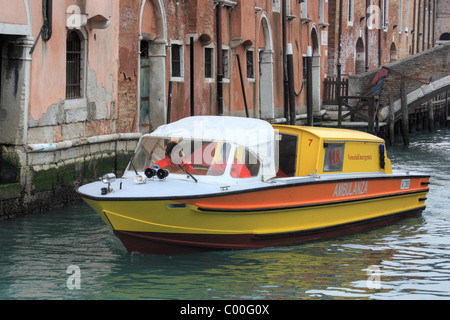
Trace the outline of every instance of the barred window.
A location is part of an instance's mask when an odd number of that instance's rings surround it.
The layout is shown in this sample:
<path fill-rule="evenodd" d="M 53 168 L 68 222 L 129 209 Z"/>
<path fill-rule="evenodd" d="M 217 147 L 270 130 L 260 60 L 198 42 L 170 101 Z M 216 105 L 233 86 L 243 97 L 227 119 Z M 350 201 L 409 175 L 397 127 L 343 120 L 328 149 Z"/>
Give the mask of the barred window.
<path fill-rule="evenodd" d="M 307 59 L 304 55 L 302 58 L 302 67 L 303 79 L 306 80 L 307 78 Z"/>
<path fill-rule="evenodd" d="M 246 63 L 247 69 L 246 67 L 247 73 L 247 78 L 251 78 L 253 79 L 255 77 L 254 72 L 254 51 L 252 50 L 247 50 L 246 53 Z"/>
<path fill-rule="evenodd" d="M 76 31 L 70 30 L 67 35 L 66 46 L 66 99 L 72 99 L 81 98 L 81 55 L 82 51 L 81 46 L 81 40 L 79 36 Z"/>
<path fill-rule="evenodd" d="M 230 63 L 229 50 L 227 49 L 223 49 L 222 52 L 223 74 L 223 78 L 226 79 L 230 79 Z"/>
<path fill-rule="evenodd" d="M 273 11 L 278 12 L 280 12 L 280 0 L 273 0 Z"/>
<path fill-rule="evenodd" d="M 205 67 L 205 78 L 212 78 L 213 76 L 213 49 L 211 48 L 207 48 L 207 46 L 204 50 L 204 55 L 205 55 L 204 59 Z"/>
<path fill-rule="evenodd" d="M 353 25 L 354 8 L 354 5 L 353 0 L 349 0 L 348 3 L 348 12 L 347 19 L 348 25 Z"/>
<path fill-rule="evenodd" d="M 172 44 L 171 48 L 172 58 L 171 56 L 172 62 L 172 77 L 180 77 L 182 76 L 181 69 L 182 65 L 181 54 L 181 45 L 176 44 Z"/>

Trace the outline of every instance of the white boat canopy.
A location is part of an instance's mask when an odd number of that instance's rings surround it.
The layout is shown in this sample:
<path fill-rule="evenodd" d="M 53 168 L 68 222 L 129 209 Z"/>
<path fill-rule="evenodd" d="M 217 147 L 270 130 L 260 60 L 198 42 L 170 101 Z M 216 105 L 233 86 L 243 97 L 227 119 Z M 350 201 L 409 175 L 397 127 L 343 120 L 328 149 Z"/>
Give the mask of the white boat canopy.
<path fill-rule="evenodd" d="M 276 151 L 275 144 L 275 130 L 269 123 L 263 120 L 252 118 L 221 116 L 195 116 L 185 118 L 169 124 L 163 125 L 159 127 L 149 135 L 157 137 L 164 137 L 175 140 L 182 138 L 186 139 L 229 142 L 245 147 L 250 151 L 257 155 L 262 163 L 263 180 L 268 180 L 276 175 L 275 166 L 275 155 Z"/>

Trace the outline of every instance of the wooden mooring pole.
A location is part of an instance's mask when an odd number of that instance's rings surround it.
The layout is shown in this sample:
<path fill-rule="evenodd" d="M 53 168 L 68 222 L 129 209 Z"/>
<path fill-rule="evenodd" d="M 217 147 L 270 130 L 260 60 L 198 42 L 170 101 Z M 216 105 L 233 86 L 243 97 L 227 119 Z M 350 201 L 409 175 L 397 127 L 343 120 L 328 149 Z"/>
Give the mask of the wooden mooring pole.
<path fill-rule="evenodd" d="M 428 100 L 427 104 L 428 114 L 428 130 L 431 134 L 434 130 L 434 109 L 433 105 L 432 100 Z"/>
<path fill-rule="evenodd" d="M 402 122 L 402 128 L 403 142 L 405 146 L 409 146 L 409 113 L 407 101 L 407 95 L 406 84 L 405 82 L 401 82 L 400 91 L 401 100 Z"/>
<path fill-rule="evenodd" d="M 450 119 L 448 107 L 449 106 L 448 103 L 448 89 L 445 94 L 445 111 L 446 121 L 449 121 Z"/>
<path fill-rule="evenodd" d="M 375 101 L 373 96 L 369 98 L 367 102 L 368 102 L 368 133 L 375 134 Z"/>

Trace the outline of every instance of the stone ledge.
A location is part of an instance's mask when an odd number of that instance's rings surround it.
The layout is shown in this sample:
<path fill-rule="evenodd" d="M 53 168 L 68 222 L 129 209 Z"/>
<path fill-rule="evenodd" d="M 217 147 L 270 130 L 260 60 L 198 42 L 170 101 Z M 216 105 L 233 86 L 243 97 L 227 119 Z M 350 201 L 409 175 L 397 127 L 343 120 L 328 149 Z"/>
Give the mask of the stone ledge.
<path fill-rule="evenodd" d="M 79 138 L 70 140 L 66 140 L 61 142 L 55 143 L 45 143 L 27 144 L 26 147 L 27 152 L 46 152 L 70 148 L 74 146 L 78 146 L 82 145 L 98 143 L 115 141 L 120 140 L 137 140 L 141 137 L 142 133 L 118 133 L 116 134 L 109 134 L 84 138 Z"/>

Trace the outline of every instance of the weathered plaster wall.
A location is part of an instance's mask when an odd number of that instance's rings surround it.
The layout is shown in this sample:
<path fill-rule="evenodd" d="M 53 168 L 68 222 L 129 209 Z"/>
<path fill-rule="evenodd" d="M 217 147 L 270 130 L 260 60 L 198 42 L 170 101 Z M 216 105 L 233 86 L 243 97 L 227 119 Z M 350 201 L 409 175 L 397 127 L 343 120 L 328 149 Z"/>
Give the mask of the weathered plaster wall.
<path fill-rule="evenodd" d="M 98 179 L 104 173 L 113 171 L 120 175 L 136 145 L 139 135 L 116 135 L 119 67 L 119 0 L 87 1 L 79 0 L 53 1 L 52 37 L 47 41 L 38 35 L 43 24 L 42 1 L 1 1 L 0 26 L 1 67 L 0 154 L 0 220 L 20 214 L 39 211 L 77 200 L 75 189 L 79 184 Z M 87 23 L 79 31 L 85 49 L 82 59 L 85 63 L 82 72 L 82 96 L 78 99 L 66 99 L 66 29 L 67 7 L 77 5 L 79 12 L 86 17 Z M 22 23 L 28 21 L 29 25 L 15 25 L 9 22 Z M 24 14 L 22 3 L 28 11 Z M 29 52 L 35 44 L 34 51 Z"/>
<path fill-rule="evenodd" d="M 47 143 L 89 135 L 115 132 L 115 125 L 112 120 L 106 128 L 104 120 L 116 119 L 117 88 L 118 48 L 118 24 L 111 24 L 107 29 L 91 29 L 90 22 L 79 32 L 86 38 L 84 42 L 86 46 L 84 59 L 86 66 L 83 71 L 84 87 L 81 99 L 67 100 L 65 88 L 66 70 L 66 38 L 67 34 L 66 21 L 67 17 L 66 10 L 69 5 L 77 4 L 77 1 L 53 1 L 53 31 L 51 39 L 47 41 L 39 40 L 32 55 L 30 91 L 29 120 L 29 136 L 28 143 Z M 95 1 L 96 5 L 87 5 L 82 13 L 86 14 L 88 19 L 99 14 L 105 15 L 107 19 L 118 20 L 118 6 L 116 0 Z M 38 34 L 43 21 L 41 4 L 35 0 L 31 5 L 33 16 L 33 33 Z M 103 122 L 103 126 L 98 126 L 98 131 L 92 124 L 85 121 Z"/>
<path fill-rule="evenodd" d="M 2 0 L 0 3 L 1 10 L 0 11 L 0 22 L 7 24 L 17 24 L 26 25 L 28 22 L 26 5 L 25 1 L 21 0 L 12 1 Z"/>

